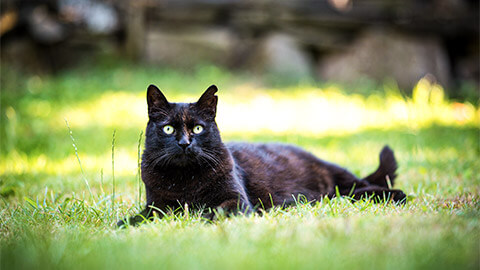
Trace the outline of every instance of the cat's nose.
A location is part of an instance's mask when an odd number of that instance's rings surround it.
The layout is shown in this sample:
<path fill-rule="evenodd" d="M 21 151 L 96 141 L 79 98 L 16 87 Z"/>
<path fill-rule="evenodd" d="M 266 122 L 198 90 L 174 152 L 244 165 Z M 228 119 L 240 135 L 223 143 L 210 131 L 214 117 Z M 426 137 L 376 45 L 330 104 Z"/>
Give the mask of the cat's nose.
<path fill-rule="evenodd" d="M 184 150 L 190 145 L 190 141 L 185 136 L 183 137 L 178 141 L 178 145 Z"/>

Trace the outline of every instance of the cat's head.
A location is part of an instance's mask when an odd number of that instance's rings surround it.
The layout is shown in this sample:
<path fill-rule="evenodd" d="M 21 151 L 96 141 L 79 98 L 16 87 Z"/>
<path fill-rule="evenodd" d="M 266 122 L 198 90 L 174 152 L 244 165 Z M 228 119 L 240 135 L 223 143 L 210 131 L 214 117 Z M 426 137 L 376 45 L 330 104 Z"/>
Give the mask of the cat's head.
<path fill-rule="evenodd" d="M 170 166 L 179 167 L 186 167 L 196 165 L 214 165 L 218 163 L 218 153 L 223 149 L 223 145 L 220 136 L 215 120 L 217 103 L 218 99 L 215 94 L 218 90 L 215 85 L 210 86 L 201 96 L 197 102 L 193 103 L 170 103 L 159 89 L 155 85 L 150 85 L 147 90 L 147 99 L 149 120 L 146 132 L 146 150 L 150 150 L 150 161 L 156 165 L 166 167 Z"/>

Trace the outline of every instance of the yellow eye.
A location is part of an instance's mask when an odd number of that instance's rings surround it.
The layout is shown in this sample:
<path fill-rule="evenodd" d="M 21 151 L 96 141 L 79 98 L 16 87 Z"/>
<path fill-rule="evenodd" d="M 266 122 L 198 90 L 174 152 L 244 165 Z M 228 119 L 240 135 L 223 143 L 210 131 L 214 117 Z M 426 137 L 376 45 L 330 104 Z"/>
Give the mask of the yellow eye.
<path fill-rule="evenodd" d="M 163 128 L 164 133 L 169 135 L 173 133 L 174 132 L 174 128 L 170 125 L 165 125 Z"/>
<path fill-rule="evenodd" d="M 193 128 L 193 132 L 196 134 L 200 134 L 203 130 L 203 127 L 201 125 L 197 125 Z"/>

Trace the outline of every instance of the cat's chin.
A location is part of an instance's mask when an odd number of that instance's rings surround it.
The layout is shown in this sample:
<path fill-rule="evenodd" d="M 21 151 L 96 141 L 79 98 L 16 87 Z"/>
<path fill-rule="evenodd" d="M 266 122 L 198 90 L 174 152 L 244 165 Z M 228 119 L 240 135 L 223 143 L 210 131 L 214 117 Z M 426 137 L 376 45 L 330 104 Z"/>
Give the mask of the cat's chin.
<path fill-rule="evenodd" d="M 193 155 L 189 154 L 179 154 L 181 155 L 177 155 L 171 162 L 171 165 L 178 167 L 190 167 L 196 165 L 198 165 L 198 161 L 197 160 Z"/>

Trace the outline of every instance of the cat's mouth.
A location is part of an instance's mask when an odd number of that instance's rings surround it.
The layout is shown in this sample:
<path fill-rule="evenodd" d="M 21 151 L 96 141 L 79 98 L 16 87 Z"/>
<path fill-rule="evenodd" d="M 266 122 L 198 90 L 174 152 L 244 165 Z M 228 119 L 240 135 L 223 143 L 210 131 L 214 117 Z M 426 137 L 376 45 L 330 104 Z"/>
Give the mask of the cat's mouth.
<path fill-rule="evenodd" d="M 184 150 L 182 150 L 177 153 L 176 154 L 172 161 L 172 163 L 178 166 L 186 166 L 198 163 L 197 160 L 196 155 L 192 150 L 186 149 Z"/>
<path fill-rule="evenodd" d="M 218 158 L 214 152 L 208 151 L 204 149 L 193 149 L 195 148 L 180 149 L 176 148 L 174 149 L 166 149 L 164 154 L 160 158 L 155 161 L 155 165 L 158 165 L 162 167 L 174 166 L 184 168 L 195 166 L 193 167 L 204 166 L 216 166 L 219 162 Z"/>

